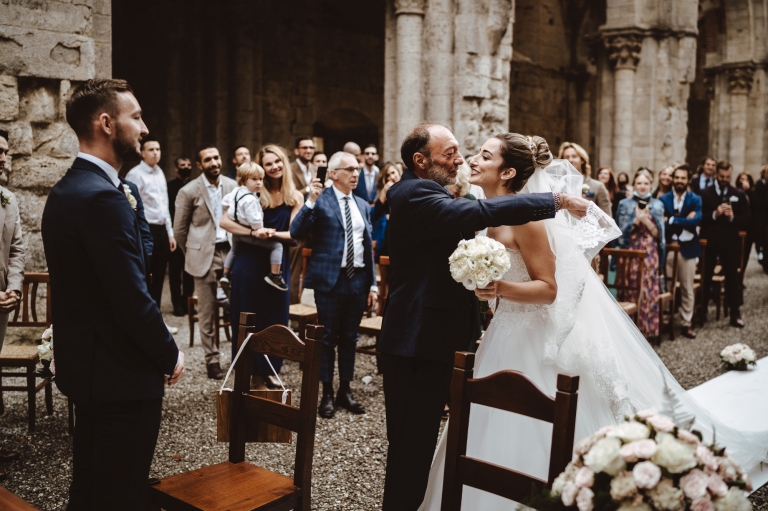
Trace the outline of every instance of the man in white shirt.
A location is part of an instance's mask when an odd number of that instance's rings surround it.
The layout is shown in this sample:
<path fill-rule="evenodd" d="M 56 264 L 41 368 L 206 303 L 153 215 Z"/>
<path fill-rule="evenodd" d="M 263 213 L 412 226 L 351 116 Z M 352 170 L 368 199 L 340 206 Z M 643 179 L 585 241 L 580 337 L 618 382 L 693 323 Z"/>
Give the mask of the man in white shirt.
<path fill-rule="evenodd" d="M 161 307 L 162 291 L 170 254 L 177 249 L 169 209 L 166 176 L 158 164 L 161 156 L 160 143 L 153 136 L 146 136 L 141 142 L 141 151 L 142 161 L 127 173 L 126 179 L 136 185 L 144 205 L 144 214 L 150 228 L 154 246 L 150 263 L 150 270 L 152 277 L 149 288 L 150 294 L 159 308 Z M 175 327 L 169 327 L 171 333 L 175 333 Z"/>
<path fill-rule="evenodd" d="M 354 191 L 354 193 L 365 200 L 371 206 L 375 203 L 376 197 L 376 179 L 380 169 L 374 164 L 378 161 L 379 156 L 375 145 L 369 144 L 363 152 L 363 164 L 358 184 Z"/>
<path fill-rule="evenodd" d="M 330 158 L 328 167 L 333 186 L 324 189 L 318 178 L 312 181 L 309 198 L 296 216 L 290 228 L 291 236 L 300 240 L 312 236 L 313 250 L 304 284 L 305 288 L 314 289 L 318 313 L 318 322 L 325 327 L 321 362 L 320 379 L 323 384 L 323 395 L 319 409 L 320 417 L 331 418 L 335 412 L 334 406 L 342 407 L 356 414 L 365 413 L 365 408 L 353 398 L 349 385 L 353 378 L 358 328 L 365 309 L 376 302 L 378 290 L 376 283 L 372 252 L 370 209 L 365 201 L 352 194 L 359 178 L 360 168 L 353 154 L 337 152 Z M 340 384 L 335 402 L 332 384 L 337 348 Z"/>

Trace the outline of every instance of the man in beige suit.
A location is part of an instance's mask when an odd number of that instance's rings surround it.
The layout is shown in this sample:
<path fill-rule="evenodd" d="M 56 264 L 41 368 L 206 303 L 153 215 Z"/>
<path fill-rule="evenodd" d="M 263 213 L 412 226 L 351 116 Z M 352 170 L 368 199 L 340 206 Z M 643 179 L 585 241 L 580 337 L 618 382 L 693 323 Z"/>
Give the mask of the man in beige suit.
<path fill-rule="evenodd" d="M 0 351 L 3 344 L 10 312 L 16 307 L 20 300 L 24 270 L 25 255 L 20 220 L 18 203 L 14 195 L 5 188 L 0 187 L 0 225 L 2 229 L 0 240 Z M 4 171 L 9 147 L 7 131 L 0 130 L 0 175 Z"/>
<path fill-rule="evenodd" d="M 195 289 L 198 299 L 198 313 L 201 342 L 205 351 L 205 356 L 208 378 L 221 379 L 223 375 L 219 360 L 219 352 L 214 343 L 214 333 L 217 311 L 216 294 L 218 285 L 217 279 L 223 270 L 223 264 L 230 247 L 226 233 L 219 225 L 223 213 L 222 198 L 236 187 L 236 181 L 221 175 L 222 162 L 218 149 L 209 145 L 199 148 L 196 154 L 196 163 L 202 174 L 179 190 L 175 203 L 174 230 L 175 238 L 185 254 L 185 271 L 194 277 Z"/>

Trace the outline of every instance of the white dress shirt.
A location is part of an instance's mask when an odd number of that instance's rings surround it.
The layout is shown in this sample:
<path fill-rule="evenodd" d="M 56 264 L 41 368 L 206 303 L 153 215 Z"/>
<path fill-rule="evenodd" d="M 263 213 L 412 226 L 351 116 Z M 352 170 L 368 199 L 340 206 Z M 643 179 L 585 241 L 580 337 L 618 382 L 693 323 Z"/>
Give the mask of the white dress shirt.
<path fill-rule="evenodd" d="M 99 158 L 89 154 L 78 151 L 77 158 L 81 158 L 91 162 L 95 164 L 101 168 L 107 175 L 114 185 L 122 190 L 120 179 L 119 181 L 118 171 L 109 164 L 103 160 Z"/>
<path fill-rule="evenodd" d="M 686 190 L 682 195 L 678 196 L 676 192 L 673 193 L 673 207 L 676 212 L 681 212 L 687 192 Z M 690 241 L 694 238 L 693 233 L 686 229 L 684 229 L 680 235 L 673 234 L 672 239 L 677 241 L 684 242 Z M 669 224 L 672 225 L 674 222 L 675 217 L 673 215 L 669 220 Z"/>
<path fill-rule="evenodd" d="M 349 198 L 349 207 L 352 220 L 354 260 L 353 261 L 355 268 L 364 268 L 365 264 L 364 259 L 364 241 L 365 223 L 362 215 L 352 193 L 346 195 L 333 185 L 332 187 L 339 205 L 345 236 L 341 261 L 341 268 L 346 268 L 347 253 L 346 230 L 345 197 Z M 314 209 L 315 203 L 309 199 L 304 204 L 310 209 Z M 371 287 L 371 291 L 378 292 L 378 287 L 375 283 Z"/>
<path fill-rule="evenodd" d="M 127 173 L 126 179 L 136 184 L 144 206 L 144 212 L 147 222 L 152 225 L 164 225 L 170 239 L 174 236 L 169 210 L 167 184 L 164 173 L 159 166 L 151 167 L 143 161 Z"/>
<path fill-rule="evenodd" d="M 223 209 L 222 205 L 223 201 L 223 188 L 222 181 L 220 178 L 217 185 L 211 184 L 209 180 L 204 177 L 204 181 L 208 195 L 210 200 L 216 226 L 216 243 L 228 241 L 227 233 L 220 225 L 221 218 L 223 214 Z"/>
<path fill-rule="evenodd" d="M 261 206 L 259 198 L 245 186 L 239 186 L 223 198 L 222 203 L 222 210 L 226 209 L 228 216 L 231 220 L 235 221 L 254 230 L 263 228 L 263 210 Z M 237 219 L 234 218 L 237 214 Z"/>
<path fill-rule="evenodd" d="M 703 172 L 699 177 L 700 182 L 699 185 L 699 190 L 703 190 L 708 187 L 707 184 L 707 180 L 711 180 L 712 185 L 713 184 L 717 181 L 716 180 L 713 176 L 715 175 L 707 177 Z"/>

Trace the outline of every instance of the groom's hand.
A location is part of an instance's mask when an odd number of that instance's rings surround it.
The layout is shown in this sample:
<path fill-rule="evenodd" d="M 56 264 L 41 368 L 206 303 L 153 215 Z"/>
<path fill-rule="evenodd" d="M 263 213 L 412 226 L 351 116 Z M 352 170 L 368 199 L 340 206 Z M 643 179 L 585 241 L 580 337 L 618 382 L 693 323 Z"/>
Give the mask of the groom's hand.
<path fill-rule="evenodd" d="M 561 208 L 567 211 L 577 218 L 581 218 L 585 216 L 590 202 L 589 200 L 574 195 L 562 194 L 561 199 L 562 203 Z"/>

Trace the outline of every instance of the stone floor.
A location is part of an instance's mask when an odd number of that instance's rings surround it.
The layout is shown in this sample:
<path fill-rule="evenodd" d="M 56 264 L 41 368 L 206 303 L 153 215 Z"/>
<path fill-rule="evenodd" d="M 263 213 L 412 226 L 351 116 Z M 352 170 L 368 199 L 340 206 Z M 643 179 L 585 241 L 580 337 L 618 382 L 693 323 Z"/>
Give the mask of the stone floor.
<path fill-rule="evenodd" d="M 369 412 L 358 417 L 341 410 L 332 420 L 318 420 L 313 473 L 313 510 L 375 510 L 380 506 L 386 457 L 385 413 L 381 377 L 375 374 L 375 366 L 369 357 L 358 355 L 356 377 L 352 390 Z M 20 392 L 5 395 L 6 412 L 0 419 L 0 449 L 14 449 L 22 452 L 22 460 L 4 465 L 10 476 L 3 484 L 11 491 L 44 510 L 61 510 L 65 508 L 71 473 L 71 439 L 67 433 L 66 402 L 63 396 L 54 390 L 55 414 L 49 417 L 44 414 L 42 395 L 38 398 L 38 426 L 36 434 L 28 434 L 26 428 L 26 400 Z M 176 318 L 168 314 L 167 321 L 180 329 L 175 339 L 187 355 L 187 371 L 181 382 L 166 392 L 162 426 L 151 475 L 161 477 L 226 460 L 228 445 L 215 442 L 215 392 L 219 384 L 206 378 L 202 351 L 198 338 L 194 348 L 188 349 L 189 334 L 184 318 Z M 768 355 L 768 278 L 753 260 L 746 274 L 745 306 L 742 313 L 748 326 L 742 331 L 729 327 L 726 319 L 714 322 L 714 309 L 710 310 L 710 320 L 695 341 L 679 337 L 674 342 L 664 341 L 657 351 L 672 372 L 685 388 L 693 387 L 721 374 L 718 353 L 722 346 L 735 342 L 747 342 L 761 358 Z M 248 444 L 247 460 L 288 475 L 292 469 L 294 444 Z M 290 388 L 297 388 L 299 381 L 297 364 L 287 363 L 282 372 Z M 768 490 L 764 487 L 751 497 L 755 510 L 768 511 Z M 226 342 L 221 345 L 223 366 L 227 368 L 230 358 L 231 343 Z M 369 385 L 361 382 L 364 376 L 373 376 Z"/>

